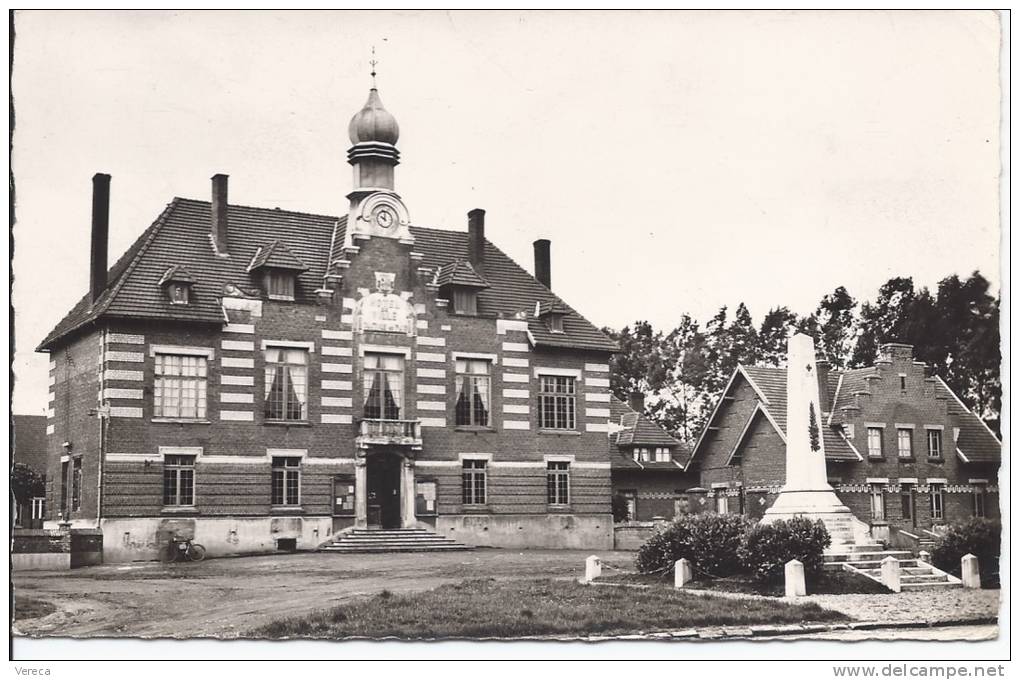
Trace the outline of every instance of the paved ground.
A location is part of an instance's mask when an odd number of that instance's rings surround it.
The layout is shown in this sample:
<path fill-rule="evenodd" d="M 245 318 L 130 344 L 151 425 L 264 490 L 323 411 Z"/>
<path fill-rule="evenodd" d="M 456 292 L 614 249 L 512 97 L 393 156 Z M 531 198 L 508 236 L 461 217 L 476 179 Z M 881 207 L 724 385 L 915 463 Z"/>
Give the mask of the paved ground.
<path fill-rule="evenodd" d="M 283 616 L 292 616 L 326 608 L 387 589 L 395 593 L 429 589 L 470 578 L 578 578 L 583 575 L 583 562 L 592 551 L 544 550 L 519 551 L 482 549 L 469 552 L 351 555 L 310 553 L 208 560 L 200 563 L 108 565 L 57 572 L 17 572 L 13 574 L 17 597 L 25 596 L 55 605 L 58 611 L 39 618 L 19 620 L 15 611 L 15 629 L 22 634 L 81 637 L 112 636 L 153 637 L 233 637 L 243 635 L 248 629 Z M 632 565 L 633 553 L 600 552 L 600 557 L 613 564 Z"/>
<path fill-rule="evenodd" d="M 397 593 L 424 590 L 470 578 L 526 579 L 537 578 L 579 578 L 583 573 L 583 563 L 590 551 L 546 550 L 519 551 L 484 549 L 468 552 L 383 555 L 294 554 L 208 560 L 203 563 L 106 565 L 61 572 L 18 572 L 13 575 L 17 598 L 32 598 L 31 611 L 46 612 L 50 603 L 57 611 L 34 618 L 19 618 L 16 610 L 15 631 L 34 636 L 109 637 L 237 637 L 256 626 L 284 616 L 300 615 L 387 590 Z M 955 621 L 993 617 L 998 611 L 1000 591 L 976 591 L 963 589 L 880 595 L 819 595 L 806 598 L 859 620 L 914 621 Z M 605 564 L 627 567 L 633 564 L 633 552 L 605 552 L 600 554 Z M 713 592 L 727 597 L 757 597 Z"/>

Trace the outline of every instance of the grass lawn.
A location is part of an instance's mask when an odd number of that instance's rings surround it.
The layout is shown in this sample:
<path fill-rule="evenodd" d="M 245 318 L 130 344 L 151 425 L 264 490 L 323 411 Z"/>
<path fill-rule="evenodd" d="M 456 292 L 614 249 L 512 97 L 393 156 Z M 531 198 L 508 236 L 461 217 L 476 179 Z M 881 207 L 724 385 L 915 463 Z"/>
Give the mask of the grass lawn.
<path fill-rule="evenodd" d="M 736 600 L 676 591 L 670 587 L 640 589 L 627 587 L 585 586 L 571 581 L 549 580 L 498 581 L 489 579 L 467 581 L 409 595 L 394 595 L 385 590 L 372 598 L 306 616 L 279 620 L 250 631 L 249 636 L 263 638 L 301 638 L 394 637 L 406 639 L 439 638 L 504 638 L 555 635 L 621 634 L 724 625 L 738 626 L 846 620 L 847 616 L 810 604 L 793 604 L 759 600 Z"/>
<path fill-rule="evenodd" d="M 36 618 L 40 618 L 56 611 L 56 607 L 50 603 L 46 601 L 15 592 L 15 603 L 14 612 L 17 620 L 22 620 Z"/>
<path fill-rule="evenodd" d="M 825 571 L 818 577 L 813 579 L 809 578 L 806 584 L 808 594 L 882 594 L 891 592 L 885 587 L 866 577 L 848 572 L 836 571 Z M 780 597 L 785 597 L 785 586 L 782 581 L 769 584 L 761 584 L 749 575 L 736 575 L 730 577 L 714 579 L 698 579 L 691 582 L 690 587 L 697 589 Z M 673 573 L 651 574 L 629 573 L 613 575 L 599 580 L 606 582 L 656 586 L 673 584 Z"/>

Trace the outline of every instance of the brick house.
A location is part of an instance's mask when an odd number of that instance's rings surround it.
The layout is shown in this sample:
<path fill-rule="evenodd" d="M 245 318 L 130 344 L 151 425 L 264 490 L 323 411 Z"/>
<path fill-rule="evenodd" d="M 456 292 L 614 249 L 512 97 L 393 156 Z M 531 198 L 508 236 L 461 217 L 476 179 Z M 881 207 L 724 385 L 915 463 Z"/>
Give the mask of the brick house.
<path fill-rule="evenodd" d="M 687 471 L 685 466 L 690 453 L 682 443 L 671 436 L 644 413 L 643 395 L 634 394 L 628 404 L 613 396 L 610 401 L 610 445 L 613 495 L 618 507 L 615 512 L 619 521 L 624 513 L 624 521 L 645 522 L 661 519 L 669 519 L 693 510 L 688 491 L 698 485 L 698 475 Z"/>
<path fill-rule="evenodd" d="M 976 516 L 999 517 L 997 476 L 1001 457 L 1001 442 L 980 418 L 967 409 L 941 378 L 934 376 L 926 365 L 913 359 L 912 346 L 893 343 L 883 345 L 875 366 L 833 372 L 825 361 L 817 361 L 827 475 L 838 496 L 859 521 L 867 523 L 872 537 L 906 547 L 915 547 L 944 524 Z M 744 514 L 759 519 L 774 500 L 785 479 L 786 368 L 739 366 L 732 376 L 693 451 L 689 468 L 697 470 L 715 511 Z"/>
<path fill-rule="evenodd" d="M 616 345 L 550 290 L 549 240 L 536 240 L 534 277 L 485 238 L 483 210 L 469 212 L 467 233 L 412 226 L 407 208 L 394 190 L 398 127 L 374 89 L 349 126 L 354 179 L 347 214 L 337 217 L 227 204 L 227 176 L 213 176 L 211 202 L 176 197 L 111 269 L 106 266 L 110 176 L 94 177 L 91 290 L 38 346 L 50 358 L 48 520 L 102 528 L 106 561 L 155 558 L 171 533 L 192 536 L 214 555 L 317 546 L 347 528 L 420 527 L 470 544 L 595 548 L 612 546 L 608 360 Z"/>

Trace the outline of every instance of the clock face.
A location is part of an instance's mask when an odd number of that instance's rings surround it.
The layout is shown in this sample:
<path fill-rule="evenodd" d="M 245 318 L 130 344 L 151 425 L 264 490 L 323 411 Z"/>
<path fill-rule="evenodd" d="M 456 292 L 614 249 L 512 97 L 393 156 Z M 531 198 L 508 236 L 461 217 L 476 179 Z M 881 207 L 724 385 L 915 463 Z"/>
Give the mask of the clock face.
<path fill-rule="evenodd" d="M 389 228 L 395 223 L 395 218 L 393 214 L 389 209 L 384 208 L 377 211 L 375 215 L 375 220 L 378 226 L 385 229 Z"/>

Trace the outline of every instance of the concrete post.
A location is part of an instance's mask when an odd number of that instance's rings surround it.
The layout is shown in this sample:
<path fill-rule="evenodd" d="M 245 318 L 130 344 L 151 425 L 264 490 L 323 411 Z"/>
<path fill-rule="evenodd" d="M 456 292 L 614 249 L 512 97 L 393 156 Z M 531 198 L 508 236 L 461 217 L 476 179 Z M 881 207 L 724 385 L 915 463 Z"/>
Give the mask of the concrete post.
<path fill-rule="evenodd" d="M 411 528 L 415 526 L 416 522 L 415 499 L 415 477 L 414 460 L 406 459 L 402 461 L 401 470 L 401 478 L 402 526 L 406 528 Z"/>
<path fill-rule="evenodd" d="M 595 555 L 592 555 L 585 559 L 585 574 L 582 583 L 589 583 L 601 576 L 602 565 L 599 557 Z"/>
<path fill-rule="evenodd" d="M 806 589 L 805 576 L 803 563 L 795 559 L 786 562 L 785 569 L 785 595 L 789 598 L 806 596 Z"/>
<path fill-rule="evenodd" d="M 919 552 L 918 557 L 920 561 L 930 564 L 931 562 L 931 557 L 929 552 L 923 550 Z"/>
<path fill-rule="evenodd" d="M 892 591 L 897 593 L 901 591 L 899 559 L 889 556 L 881 561 L 881 577 L 882 583 Z"/>
<path fill-rule="evenodd" d="M 966 554 L 961 560 L 961 571 L 962 581 L 965 588 L 970 588 L 981 589 L 981 582 L 978 557 L 972 554 Z"/>
<path fill-rule="evenodd" d="M 367 528 L 367 471 L 365 458 L 361 456 L 355 458 L 355 528 L 362 529 Z"/>
<path fill-rule="evenodd" d="M 685 558 L 681 558 L 675 562 L 674 573 L 674 584 L 675 588 L 683 588 L 686 584 L 692 580 L 692 569 L 689 561 Z"/>

